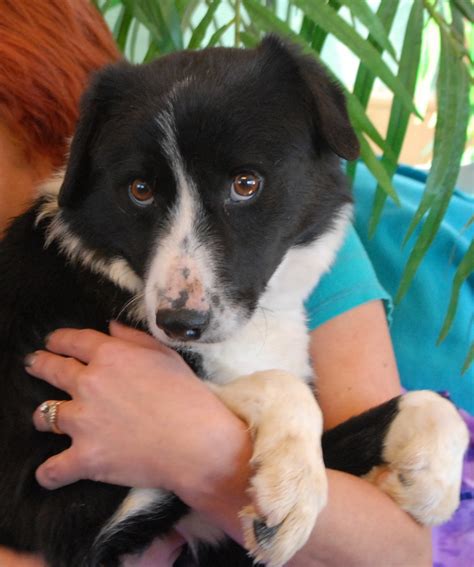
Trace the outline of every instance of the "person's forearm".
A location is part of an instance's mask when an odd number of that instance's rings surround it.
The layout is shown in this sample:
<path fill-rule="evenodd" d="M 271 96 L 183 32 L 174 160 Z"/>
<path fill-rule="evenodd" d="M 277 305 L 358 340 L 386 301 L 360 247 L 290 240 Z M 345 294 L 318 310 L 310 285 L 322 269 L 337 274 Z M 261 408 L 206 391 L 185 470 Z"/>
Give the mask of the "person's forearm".
<path fill-rule="evenodd" d="M 431 565 L 431 532 L 418 524 L 395 504 L 390 498 L 364 480 L 336 471 L 328 470 L 329 488 L 328 504 L 321 513 L 308 543 L 289 563 L 287 567 L 349 567 L 354 566 L 377 567 L 382 564 L 386 567 L 394 566 L 407 567 L 427 567 Z"/>
<path fill-rule="evenodd" d="M 424 567 L 431 565 L 431 538 L 429 530 L 419 525 L 397 506 L 392 500 L 366 481 L 344 473 L 328 470 L 329 490 L 328 506 L 321 512 L 309 541 L 287 566 L 290 567 L 373 567 L 377 566 Z M 213 498 L 208 494 L 195 495 L 195 507 L 213 523 L 220 526 L 235 540 L 242 544 L 242 536 L 238 514 L 240 506 L 246 503 L 246 497 L 241 493 L 240 498 L 236 496 L 228 500 L 222 497 Z"/>

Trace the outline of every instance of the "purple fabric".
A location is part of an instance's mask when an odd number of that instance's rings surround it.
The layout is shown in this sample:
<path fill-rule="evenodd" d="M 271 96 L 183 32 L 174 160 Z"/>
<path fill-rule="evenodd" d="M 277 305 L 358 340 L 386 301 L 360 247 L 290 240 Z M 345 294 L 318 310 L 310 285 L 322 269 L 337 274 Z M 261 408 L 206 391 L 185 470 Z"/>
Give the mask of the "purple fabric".
<path fill-rule="evenodd" d="M 474 417 L 464 411 L 460 411 L 468 426 L 470 434 L 470 445 L 465 458 L 462 484 L 461 489 L 461 504 L 451 520 L 433 531 L 433 567 L 474 567 Z"/>

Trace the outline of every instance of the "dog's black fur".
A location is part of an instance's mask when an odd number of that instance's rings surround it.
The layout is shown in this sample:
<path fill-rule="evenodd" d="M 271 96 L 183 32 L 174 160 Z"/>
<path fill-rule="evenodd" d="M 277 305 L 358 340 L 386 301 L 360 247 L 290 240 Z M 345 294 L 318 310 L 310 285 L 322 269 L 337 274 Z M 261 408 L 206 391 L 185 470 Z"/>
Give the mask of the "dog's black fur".
<path fill-rule="evenodd" d="M 167 56 L 147 66 L 135 67 L 124 63 L 102 70 L 83 99 L 80 123 L 71 148 L 71 156 L 59 200 L 65 224 L 98 259 L 125 258 L 138 276 L 145 276 L 152 244 L 163 230 L 163 221 L 175 198 L 175 183 L 170 166 L 160 147 L 160 131 L 152 121 L 172 88 L 186 80 L 193 81 L 192 95 L 177 93 L 174 101 L 179 150 L 200 189 L 208 218 L 204 231 L 219 242 L 226 262 L 220 264 L 219 278 L 250 313 L 288 247 L 310 242 L 329 229 L 334 211 L 350 198 L 339 169 L 338 157 L 355 158 L 359 147 L 348 121 L 342 94 L 327 78 L 318 64 L 274 39 L 268 39 L 256 50 L 215 49 L 199 53 L 186 52 Z M 25 374 L 24 355 L 43 347 L 46 334 L 61 326 L 106 330 L 110 319 L 128 320 L 122 308 L 133 296 L 77 261 L 68 260 L 57 239 L 45 245 L 51 216 L 36 220 L 46 201 L 41 197 L 29 211 L 14 221 L 0 246 L 0 296 L 2 300 L 0 327 L 0 545 L 42 554 L 51 567 L 93 567 L 118 565 L 119 555 L 141 550 L 157 535 L 165 534 L 188 509 L 178 498 L 171 499 L 164 515 L 141 517 L 103 548 L 93 546 L 97 534 L 128 492 L 126 488 L 84 481 L 49 492 L 35 482 L 34 471 L 46 458 L 69 446 L 68 436 L 40 433 L 33 428 L 31 418 L 34 409 L 46 399 L 67 399 L 64 393 Z M 360 475 L 381 461 L 382 442 L 387 425 L 396 413 L 397 400 L 379 408 L 373 420 L 368 414 L 326 435 L 323 444 L 328 465 Z M 229 173 L 243 164 L 263 170 L 271 190 L 263 191 L 252 208 L 243 205 L 236 215 L 218 187 L 228 186 Z M 153 208 L 139 211 L 130 201 L 125 189 L 133 178 L 159 179 L 160 191 Z M 226 553 L 224 549 L 201 554 L 200 565 L 228 567 L 253 563 L 233 543 Z M 238 242 L 242 234 L 250 238 L 252 262 L 248 260 L 249 248 Z"/>

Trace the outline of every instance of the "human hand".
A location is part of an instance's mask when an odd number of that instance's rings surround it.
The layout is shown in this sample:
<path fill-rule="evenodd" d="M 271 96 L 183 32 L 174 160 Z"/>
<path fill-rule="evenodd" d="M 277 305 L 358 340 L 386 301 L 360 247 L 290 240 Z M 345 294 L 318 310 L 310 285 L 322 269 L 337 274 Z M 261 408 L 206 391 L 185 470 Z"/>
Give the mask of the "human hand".
<path fill-rule="evenodd" d="M 113 323 L 110 328 L 112 336 L 89 330 L 62 329 L 53 333 L 46 342 L 49 352 L 39 351 L 29 357 L 27 371 L 32 375 L 45 380 L 71 395 L 72 399 L 59 407 L 57 424 L 61 431 L 71 436 L 72 444 L 69 449 L 49 459 L 39 467 L 36 474 L 39 483 L 50 490 L 84 478 L 115 484 L 137 487 L 161 487 L 180 494 L 180 488 L 189 484 L 191 478 L 201 480 L 218 475 L 233 429 L 245 427 L 194 374 L 178 354 L 144 333 Z M 37 409 L 32 420 L 38 430 L 49 430 L 42 416 Z"/>

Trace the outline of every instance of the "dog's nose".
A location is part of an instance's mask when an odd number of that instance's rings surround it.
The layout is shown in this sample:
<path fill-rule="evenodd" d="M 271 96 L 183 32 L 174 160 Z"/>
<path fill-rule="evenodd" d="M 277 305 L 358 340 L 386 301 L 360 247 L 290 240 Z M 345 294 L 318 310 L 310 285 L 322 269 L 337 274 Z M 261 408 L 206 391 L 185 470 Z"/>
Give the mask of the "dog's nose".
<path fill-rule="evenodd" d="M 209 322 L 210 317 L 209 312 L 205 311 L 190 310 L 186 309 L 179 310 L 165 309 L 157 310 L 156 317 L 156 325 L 163 330 L 167 336 L 173 339 L 185 341 L 198 340 L 202 334 Z"/>

